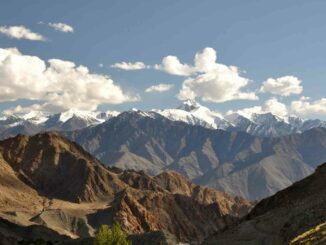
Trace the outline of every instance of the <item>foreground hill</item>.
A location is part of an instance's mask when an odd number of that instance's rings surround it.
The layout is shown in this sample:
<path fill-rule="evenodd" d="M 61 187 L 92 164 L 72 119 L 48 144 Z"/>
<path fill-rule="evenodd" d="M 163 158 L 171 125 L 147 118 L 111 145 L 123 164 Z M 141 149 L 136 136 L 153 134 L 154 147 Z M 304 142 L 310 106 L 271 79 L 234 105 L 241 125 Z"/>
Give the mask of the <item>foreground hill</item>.
<path fill-rule="evenodd" d="M 114 220 L 119 220 L 124 230 L 131 234 L 139 234 L 161 230 L 165 230 L 174 235 L 181 241 L 201 241 L 208 236 L 233 224 L 251 208 L 251 203 L 241 198 L 233 198 L 226 194 L 193 184 L 184 177 L 174 172 L 166 172 L 152 178 L 143 172 L 129 171 L 106 167 L 79 146 L 54 133 L 45 133 L 30 137 L 21 135 L 0 142 L 0 219 L 0 238 L 6 241 L 34 238 L 38 236 L 48 239 L 52 237 L 59 240 L 68 240 L 72 238 L 86 238 L 92 236 L 97 228 L 102 224 L 112 224 Z"/>
<path fill-rule="evenodd" d="M 300 134 L 296 134 L 279 138 L 263 138 L 252 136 L 243 132 L 231 132 L 220 130 L 214 130 L 199 126 L 192 126 L 182 122 L 172 121 L 157 114 L 150 114 L 139 111 L 128 111 L 100 125 L 71 132 L 62 133 L 72 140 L 77 142 L 107 165 L 127 169 L 143 170 L 150 175 L 155 175 L 166 170 L 173 170 L 202 185 L 207 185 L 221 191 L 255 200 L 269 196 L 312 173 L 317 165 L 321 162 L 326 161 L 326 128 L 316 128 Z"/>
<path fill-rule="evenodd" d="M 213 237 L 209 239 L 205 244 L 219 244 L 223 245 L 250 244 L 276 244 L 325 244 L 326 201 L 326 163 L 317 168 L 316 172 L 310 176 L 277 193 L 274 195 L 259 202 L 246 218 L 237 226 Z"/>

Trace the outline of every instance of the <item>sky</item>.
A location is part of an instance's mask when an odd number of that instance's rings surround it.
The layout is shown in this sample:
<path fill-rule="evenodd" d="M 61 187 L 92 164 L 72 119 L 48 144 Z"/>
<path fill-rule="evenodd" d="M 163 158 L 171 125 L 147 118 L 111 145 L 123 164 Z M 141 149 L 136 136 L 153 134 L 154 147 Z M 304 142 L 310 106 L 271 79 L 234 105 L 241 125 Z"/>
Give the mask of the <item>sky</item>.
<path fill-rule="evenodd" d="M 187 99 L 193 99 L 223 114 L 235 112 L 250 113 L 255 112 L 260 113 L 271 112 L 280 116 L 296 115 L 301 117 L 326 119 L 326 41 L 326 2 L 322 0 L 305 1 L 301 0 L 230 0 L 226 1 L 208 0 L 203 1 L 189 0 L 98 0 L 94 1 L 78 0 L 61 1 L 39 0 L 5 0 L 0 2 L 0 110 L 3 114 L 24 113 L 33 110 L 56 112 L 73 108 L 83 110 L 114 110 L 121 111 L 133 108 L 148 110 L 155 108 L 174 108 Z"/>

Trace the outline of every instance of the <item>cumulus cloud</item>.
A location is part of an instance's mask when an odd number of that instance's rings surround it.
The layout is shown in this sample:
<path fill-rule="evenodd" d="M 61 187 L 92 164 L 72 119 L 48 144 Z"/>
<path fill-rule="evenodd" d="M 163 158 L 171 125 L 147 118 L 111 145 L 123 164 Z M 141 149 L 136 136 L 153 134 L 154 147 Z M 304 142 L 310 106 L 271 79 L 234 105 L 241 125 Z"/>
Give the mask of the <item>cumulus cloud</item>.
<path fill-rule="evenodd" d="M 245 87 L 251 82 L 248 78 L 243 77 L 241 73 L 237 67 L 224 65 L 216 62 L 217 58 L 216 51 L 212 48 L 208 47 L 195 54 L 193 65 L 182 63 L 178 57 L 170 55 L 163 58 L 161 64 L 157 64 L 152 67 L 157 70 L 161 70 L 172 75 L 183 76 L 187 78 L 182 82 L 182 87 L 176 97 L 181 100 L 201 98 L 204 101 L 214 102 L 219 103 L 234 100 L 257 100 L 258 98 L 254 92 L 244 91 Z M 147 66 L 142 62 L 130 63 L 124 62 L 113 64 L 111 67 L 126 70 L 131 70 L 151 68 L 152 66 Z"/>
<path fill-rule="evenodd" d="M 307 97 L 302 97 L 298 100 L 294 101 L 291 102 L 291 111 L 296 114 L 304 117 L 311 116 L 317 116 L 326 115 L 326 98 L 318 99 L 320 100 L 311 101 L 311 99 Z"/>
<path fill-rule="evenodd" d="M 34 56 L 23 55 L 16 49 L 0 49 L 0 101 L 13 101 L 19 99 L 25 99 L 43 101 L 42 108 L 53 111 L 58 111 L 73 108 L 84 110 L 96 110 L 97 106 L 104 103 L 118 104 L 120 103 L 139 100 L 139 96 L 134 96 L 126 93 L 109 77 L 104 75 L 91 73 L 86 66 L 77 66 L 75 63 L 58 59 L 51 59 L 46 62 L 38 57 Z"/>
<path fill-rule="evenodd" d="M 275 98 L 271 98 L 271 99 L 265 101 L 262 106 L 255 106 L 238 110 L 234 111 L 231 111 L 233 110 L 227 112 L 228 116 L 230 114 L 237 113 L 245 117 L 250 118 L 251 118 L 253 114 L 271 113 L 275 115 L 280 117 L 284 117 L 288 115 L 289 111 L 286 105 L 280 102 Z"/>
<path fill-rule="evenodd" d="M 148 93 L 151 92 L 163 92 L 168 91 L 173 88 L 174 85 L 172 84 L 166 84 L 163 83 L 159 84 L 151 86 L 144 91 Z"/>
<path fill-rule="evenodd" d="M 193 72 L 193 68 L 186 64 L 182 64 L 179 59 L 175 56 L 167 56 L 163 58 L 162 63 L 163 64 L 155 65 L 154 67 L 155 69 L 164 71 L 168 73 L 173 75 L 184 76 L 190 76 Z"/>
<path fill-rule="evenodd" d="M 119 62 L 121 63 L 116 63 L 110 66 L 113 68 L 124 70 L 139 70 L 146 69 L 150 68 L 150 67 L 146 65 L 142 62 L 134 62 L 136 63 L 128 62 Z"/>
<path fill-rule="evenodd" d="M 268 92 L 272 94 L 284 96 L 288 96 L 292 94 L 298 94 L 302 93 L 303 89 L 301 85 L 301 80 L 294 76 L 284 76 L 279 78 L 273 79 L 275 78 L 270 78 L 263 82 L 263 84 L 260 89 L 261 92 L 266 93 Z"/>
<path fill-rule="evenodd" d="M 200 72 L 207 72 L 214 71 L 217 67 L 219 64 L 216 63 L 217 57 L 216 51 L 212 48 L 206 47 L 208 48 L 206 48 L 200 52 L 196 53 L 194 61 L 195 65 L 196 66 L 192 69 L 195 71 Z"/>
<path fill-rule="evenodd" d="M 265 113 L 271 112 L 273 114 L 278 116 L 283 117 L 288 115 L 288 110 L 286 105 L 280 102 L 275 98 L 272 98 L 268 100 L 262 105 L 262 112 Z"/>
<path fill-rule="evenodd" d="M 180 100 L 193 99 L 199 97 L 204 101 L 214 102 L 218 103 L 227 101 L 243 99 L 244 100 L 257 100 L 258 98 L 254 92 L 248 92 L 242 90 L 249 84 L 249 80 L 241 75 L 237 67 L 224 65 L 216 62 L 217 57 L 215 49 L 209 48 L 205 48 L 202 52 L 198 52 L 195 56 L 194 63 L 196 64 L 190 68 L 192 76 L 183 81 L 182 87 L 177 96 Z"/>
<path fill-rule="evenodd" d="M 244 100 L 255 100 L 259 98 L 252 92 L 242 92 L 241 89 L 246 86 L 249 82 L 249 80 L 240 76 L 237 72 L 224 65 L 220 65 L 215 71 L 199 75 L 194 78 L 188 78 L 183 82 L 182 87 L 177 96 L 180 100 L 193 99 L 200 97 L 203 101 L 214 102 L 219 103 L 227 101 L 243 99 Z"/>
<path fill-rule="evenodd" d="M 23 39 L 35 41 L 46 41 L 46 38 L 44 37 L 40 34 L 33 32 L 29 29 L 24 26 L 8 26 L 10 27 L 4 26 L 0 26 L 0 33 L 1 33 L 11 38 L 19 39 Z"/>
<path fill-rule="evenodd" d="M 71 26 L 67 24 L 63 23 L 50 23 L 52 22 L 48 23 L 48 27 L 49 26 L 51 27 L 57 31 L 63 32 L 66 33 L 70 33 L 74 32 L 74 28 Z"/>

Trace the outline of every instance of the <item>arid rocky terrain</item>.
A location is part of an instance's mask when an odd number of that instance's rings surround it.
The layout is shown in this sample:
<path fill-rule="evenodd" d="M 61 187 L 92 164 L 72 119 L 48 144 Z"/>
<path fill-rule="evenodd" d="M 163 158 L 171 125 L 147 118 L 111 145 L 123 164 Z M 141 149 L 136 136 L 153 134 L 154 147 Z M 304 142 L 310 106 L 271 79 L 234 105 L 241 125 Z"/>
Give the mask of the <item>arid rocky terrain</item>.
<path fill-rule="evenodd" d="M 291 244 L 325 244 L 326 196 L 326 163 L 317 168 L 316 172 L 310 176 L 277 193 L 274 195 L 259 202 L 249 214 L 244 218 L 240 224 L 208 239 L 204 244 L 220 244 L 224 245 L 232 244 L 236 245 L 249 244 L 264 244 L 268 245 Z"/>
<path fill-rule="evenodd" d="M 130 234 L 140 234 L 162 230 L 174 235 L 177 240 L 184 242 L 200 242 L 209 236 L 234 224 L 252 208 L 252 203 L 242 198 L 233 198 L 227 194 L 193 184 L 184 177 L 174 172 L 167 172 L 151 177 L 144 173 L 131 170 L 125 171 L 115 168 L 106 167 L 76 144 L 54 133 L 43 133 L 31 137 L 20 135 L 0 142 L 0 186 L 1 190 L 0 201 L 0 232 L 3 241 L 15 241 L 37 237 L 68 242 L 71 238 L 87 238 L 93 236 L 96 229 L 102 224 L 112 224 L 114 220 L 120 221 L 122 228 Z"/>

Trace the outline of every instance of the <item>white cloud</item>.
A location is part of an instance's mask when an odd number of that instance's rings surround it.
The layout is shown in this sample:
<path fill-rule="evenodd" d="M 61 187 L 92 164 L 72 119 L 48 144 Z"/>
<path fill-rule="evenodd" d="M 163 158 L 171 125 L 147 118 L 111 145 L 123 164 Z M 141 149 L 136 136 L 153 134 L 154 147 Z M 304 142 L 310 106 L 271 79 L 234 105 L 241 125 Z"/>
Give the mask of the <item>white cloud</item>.
<path fill-rule="evenodd" d="M 224 65 L 225 64 L 216 63 L 216 51 L 211 48 L 205 48 L 202 52 L 198 52 L 195 56 L 195 66 L 191 68 L 192 74 L 196 76 L 187 78 L 183 83 L 178 95 L 177 95 L 180 100 L 200 98 L 205 101 L 214 102 L 218 103 L 227 101 L 243 99 L 246 100 L 257 100 L 258 98 L 254 92 L 245 92 L 241 90 L 248 85 L 250 81 L 241 75 L 237 67 Z"/>
<path fill-rule="evenodd" d="M 186 64 L 182 64 L 179 59 L 175 56 L 167 56 L 163 58 L 162 62 L 163 63 L 159 65 L 155 65 L 154 68 L 158 70 L 162 70 L 168 73 L 173 75 L 186 76 L 190 76 L 193 72 L 193 68 Z"/>
<path fill-rule="evenodd" d="M 96 110 L 97 106 L 104 103 L 117 104 L 126 102 L 139 100 L 139 97 L 127 94 L 107 76 L 99 74 L 90 73 L 87 67 L 83 66 L 78 66 L 73 62 L 56 59 L 52 59 L 47 62 L 35 56 L 22 55 L 17 49 L 0 49 L 0 101 L 13 101 L 19 99 L 25 99 L 43 101 L 42 107 L 49 110 L 58 111 L 73 108 L 84 110 Z"/>
<path fill-rule="evenodd" d="M 214 102 L 219 103 L 227 101 L 243 99 L 244 100 L 256 100 L 259 98 L 252 92 L 242 92 L 241 89 L 246 86 L 249 82 L 249 80 L 245 78 L 240 76 L 237 72 L 229 67 L 223 65 L 219 65 L 215 71 L 199 75 L 194 78 L 189 78 L 184 81 L 178 95 L 177 95 L 180 100 L 193 99 L 200 97 L 203 101 Z"/>
<path fill-rule="evenodd" d="M 212 48 L 207 47 L 201 52 L 196 53 L 194 61 L 195 65 L 194 70 L 198 72 L 209 72 L 215 70 L 218 64 L 216 63 L 217 57 L 216 51 Z"/>
<path fill-rule="evenodd" d="M 105 66 L 101 63 L 97 65 L 101 68 L 102 68 Z"/>
<path fill-rule="evenodd" d="M 311 101 L 311 99 L 306 97 L 302 97 L 298 100 L 294 101 L 291 102 L 291 111 L 296 114 L 305 117 L 326 115 L 326 98 L 323 98 L 319 100 Z"/>
<path fill-rule="evenodd" d="M 172 84 L 166 84 L 162 83 L 160 84 L 159 84 L 151 86 L 144 91 L 147 92 L 164 92 L 169 90 L 173 88 L 174 85 Z"/>
<path fill-rule="evenodd" d="M 23 26 L 8 26 L 10 27 L 4 26 L 0 26 L 0 33 L 1 33 L 11 38 L 20 39 L 25 39 L 35 41 L 46 41 L 46 38 L 44 37 L 40 34 L 33 32 L 29 29 Z"/>
<path fill-rule="evenodd" d="M 256 114 L 271 113 L 280 117 L 284 117 L 288 115 L 288 109 L 286 105 L 280 102 L 275 98 L 271 98 L 271 99 L 265 101 L 262 106 L 255 106 L 238 110 L 236 111 L 228 111 L 227 114 L 237 113 L 250 119 L 252 115 L 256 113 Z"/>
<path fill-rule="evenodd" d="M 194 60 L 194 65 L 182 64 L 177 56 L 168 56 L 164 57 L 161 64 L 153 66 L 157 69 L 162 70 L 170 74 L 189 77 L 183 81 L 182 87 L 177 96 L 181 100 L 200 98 L 205 101 L 214 102 L 218 103 L 228 101 L 241 99 L 248 100 L 257 100 L 258 98 L 254 92 L 248 92 L 241 90 L 249 84 L 249 80 L 241 75 L 237 67 L 224 65 L 216 62 L 217 58 L 216 51 L 212 48 L 207 47 L 200 52 L 196 53 Z"/>
<path fill-rule="evenodd" d="M 17 106 L 9 109 L 7 109 L 2 112 L 4 116 L 5 115 L 23 115 L 28 113 L 32 111 L 43 111 L 45 107 L 39 104 L 32 104 L 34 105 L 24 107 L 20 105 Z"/>
<path fill-rule="evenodd" d="M 262 112 L 266 113 L 270 112 L 275 115 L 282 117 L 287 116 L 288 114 L 288 110 L 286 105 L 280 102 L 275 98 L 272 98 L 266 101 L 265 102 L 262 107 Z"/>
<path fill-rule="evenodd" d="M 71 26 L 67 24 L 63 23 L 50 23 L 52 22 L 48 23 L 48 25 L 57 31 L 63 32 L 65 33 L 69 33 L 70 31 L 70 33 L 74 32 L 74 28 Z"/>
<path fill-rule="evenodd" d="M 270 78 L 263 82 L 263 84 L 261 88 L 260 87 L 260 91 L 266 93 L 268 92 L 276 95 L 287 96 L 291 95 L 292 94 L 298 94 L 302 93 L 303 89 L 301 85 L 301 80 L 294 76 L 284 76 L 279 78 L 273 79 L 275 78 Z"/>
<path fill-rule="evenodd" d="M 150 67 L 146 65 L 142 62 L 137 62 L 133 63 L 129 62 L 119 62 L 121 63 L 116 63 L 110 66 L 113 68 L 124 70 L 139 70 L 146 69 L 150 68 Z"/>

